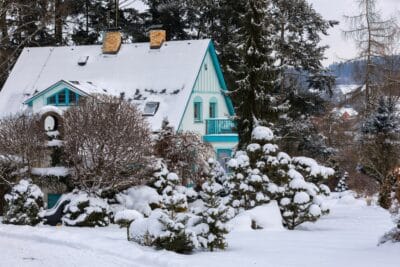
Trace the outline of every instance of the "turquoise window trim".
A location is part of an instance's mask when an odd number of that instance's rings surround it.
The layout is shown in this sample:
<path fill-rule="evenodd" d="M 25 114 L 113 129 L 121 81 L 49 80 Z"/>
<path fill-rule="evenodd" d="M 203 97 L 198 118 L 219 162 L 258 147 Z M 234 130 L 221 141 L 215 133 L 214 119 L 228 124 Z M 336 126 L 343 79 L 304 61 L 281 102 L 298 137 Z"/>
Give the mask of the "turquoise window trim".
<path fill-rule="evenodd" d="M 62 106 L 69 106 L 72 104 L 78 104 L 79 97 L 81 97 L 77 93 L 72 91 L 67 88 L 65 88 L 61 90 L 46 98 L 46 103 L 47 105 Z M 75 94 L 75 103 L 70 103 L 70 94 Z M 63 103 L 60 103 L 60 94 L 63 93 L 65 94 L 65 99 Z M 55 103 L 51 103 L 49 99 L 53 97 L 55 98 Z M 31 103 L 30 101 L 28 104 L 28 106 L 30 102 Z"/>
<path fill-rule="evenodd" d="M 209 118 L 217 118 L 218 116 L 218 102 L 217 98 L 213 97 L 210 99 L 209 106 Z"/>
<path fill-rule="evenodd" d="M 238 135 L 234 134 L 236 135 L 207 135 L 203 136 L 203 140 L 204 142 L 213 143 L 237 143 L 239 142 L 239 138 Z"/>
<path fill-rule="evenodd" d="M 193 112 L 194 122 L 197 123 L 202 123 L 203 121 L 203 101 L 201 97 L 197 96 L 194 98 L 193 105 L 194 110 Z"/>

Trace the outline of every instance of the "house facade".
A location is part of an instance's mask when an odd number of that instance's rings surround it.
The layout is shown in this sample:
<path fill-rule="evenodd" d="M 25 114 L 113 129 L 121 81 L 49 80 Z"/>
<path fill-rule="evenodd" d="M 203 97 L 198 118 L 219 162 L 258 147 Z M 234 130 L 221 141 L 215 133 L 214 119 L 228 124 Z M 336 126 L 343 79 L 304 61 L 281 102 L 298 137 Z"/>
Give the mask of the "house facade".
<path fill-rule="evenodd" d="M 232 103 L 226 93 L 227 89 L 215 49 L 211 40 L 176 41 L 166 42 L 163 32 L 152 32 L 150 43 L 122 44 L 115 40 L 118 33 L 113 32 L 109 37 L 105 36 L 103 45 L 64 47 L 25 48 L 10 75 L 0 94 L 0 116 L 25 111 L 39 113 L 45 116 L 56 109 L 62 111 L 77 103 L 81 97 L 90 97 L 96 94 L 122 95 L 142 111 L 153 131 L 159 130 L 165 118 L 178 131 L 195 131 L 214 147 L 218 159 L 222 164 L 229 158 L 238 141 L 238 137 L 233 120 L 234 112 Z"/>

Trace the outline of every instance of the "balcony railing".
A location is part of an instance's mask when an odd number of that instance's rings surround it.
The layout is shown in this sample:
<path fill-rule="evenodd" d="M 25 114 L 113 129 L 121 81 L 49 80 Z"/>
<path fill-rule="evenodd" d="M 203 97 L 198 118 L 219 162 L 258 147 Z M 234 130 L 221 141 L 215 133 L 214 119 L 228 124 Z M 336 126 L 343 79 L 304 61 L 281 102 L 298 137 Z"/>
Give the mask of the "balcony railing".
<path fill-rule="evenodd" d="M 236 124 L 233 120 L 227 119 L 209 119 L 207 120 L 206 121 L 206 134 L 209 135 L 234 134 L 238 133 L 237 132 Z"/>

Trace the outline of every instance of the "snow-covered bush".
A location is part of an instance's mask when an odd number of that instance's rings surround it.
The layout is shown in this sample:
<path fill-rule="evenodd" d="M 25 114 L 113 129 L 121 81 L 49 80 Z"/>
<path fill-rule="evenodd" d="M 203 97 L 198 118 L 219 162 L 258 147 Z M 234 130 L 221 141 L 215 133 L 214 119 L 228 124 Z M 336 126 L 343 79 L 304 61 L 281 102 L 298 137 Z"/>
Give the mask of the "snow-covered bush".
<path fill-rule="evenodd" d="M 42 210 L 44 206 L 43 197 L 43 193 L 37 185 L 33 184 L 31 180 L 27 179 L 22 179 L 17 185 L 13 186 L 11 192 L 5 196 L 6 206 L 3 221 L 3 223 L 9 224 L 22 225 L 29 225 L 33 226 L 38 224 L 41 220 L 39 215 Z"/>
<path fill-rule="evenodd" d="M 276 200 L 279 204 L 283 219 L 283 225 L 289 229 L 293 229 L 300 224 L 306 221 L 315 221 L 322 215 L 329 211 L 324 201 L 324 197 L 330 193 L 329 188 L 323 184 L 328 178 L 334 174 L 334 170 L 320 165 L 314 159 L 303 157 L 298 157 L 292 158 L 286 153 L 279 151 L 279 147 L 271 142 L 273 139 L 273 134 L 268 128 L 259 126 L 255 128 L 252 135 L 253 143 L 247 146 L 246 151 L 238 151 L 235 156 L 228 164 L 233 173 L 229 179 L 228 184 L 231 190 L 231 203 L 233 207 L 241 207 L 247 209 L 266 203 L 271 200 Z"/>
<path fill-rule="evenodd" d="M 195 248 L 199 246 L 196 233 L 189 229 L 189 221 L 192 215 L 188 212 L 188 205 L 186 192 L 181 185 L 182 181 L 180 177 L 175 173 L 169 172 L 165 164 L 155 176 L 156 180 L 152 182 L 161 194 L 161 209 L 157 209 L 151 212 L 148 218 L 145 218 L 134 221 L 129 228 L 128 239 L 145 246 L 154 246 L 160 249 L 164 249 L 174 251 L 180 253 L 189 253 Z"/>
<path fill-rule="evenodd" d="M 17 166 L 18 170 L 25 168 L 30 169 L 34 166 L 41 163 L 46 157 L 46 150 L 44 150 L 46 140 L 43 134 L 43 131 L 40 125 L 40 116 L 36 114 L 19 113 L 8 117 L 2 117 L 0 120 L 0 154 L 3 161 L 7 161 Z M 21 179 L 25 177 L 17 177 Z"/>
<path fill-rule="evenodd" d="M 63 114 L 64 124 L 64 131 L 63 146 L 66 160 L 74 170 L 71 174 L 71 182 L 78 188 L 97 193 L 101 190 L 102 195 L 112 195 L 133 186 L 141 184 L 143 179 L 148 173 L 147 165 L 152 154 L 150 132 L 146 120 L 136 106 L 121 97 L 117 97 L 102 95 L 98 95 L 93 98 L 86 98 L 76 106 L 71 107 Z"/>
<path fill-rule="evenodd" d="M 135 210 L 123 210 L 116 212 L 116 214 L 114 216 L 114 223 L 118 224 L 121 227 L 129 227 L 129 226 L 133 221 L 138 220 L 143 218 L 143 215 L 139 212 Z"/>
<path fill-rule="evenodd" d="M 336 192 L 343 192 L 348 190 L 349 189 L 347 184 L 348 176 L 348 172 L 345 172 L 343 176 L 340 179 L 337 185 L 334 190 Z"/>
<path fill-rule="evenodd" d="M 148 186 L 137 186 L 128 189 L 116 195 L 115 198 L 124 208 L 138 211 L 139 212 L 146 216 L 149 216 L 152 210 L 161 207 L 162 198 L 155 189 Z"/>
<path fill-rule="evenodd" d="M 380 243 L 382 244 L 388 242 L 400 242 L 400 213 L 399 213 L 395 215 L 394 216 L 395 227 L 388 232 L 380 239 Z"/>
<path fill-rule="evenodd" d="M 156 137 L 154 148 L 155 154 L 158 158 L 163 158 L 168 166 L 169 170 L 174 172 L 184 179 L 183 184 L 185 184 L 192 182 L 198 183 L 203 173 L 207 166 L 207 159 L 212 156 L 214 152 L 211 145 L 209 143 L 205 143 L 199 135 L 193 132 L 184 132 L 180 131 L 178 132 L 170 126 L 168 121 L 164 120 L 162 123 L 162 128 L 160 132 Z"/>
<path fill-rule="evenodd" d="M 199 241 L 202 246 L 212 251 L 216 249 L 226 249 L 227 244 L 225 240 L 225 236 L 229 231 L 228 226 L 225 224 L 233 217 L 234 211 L 230 212 L 229 208 L 222 203 L 219 195 L 220 195 L 224 188 L 218 183 L 216 181 L 218 173 L 213 172 L 216 164 L 214 160 L 210 159 L 209 163 L 211 171 L 207 180 L 202 186 L 201 196 L 204 202 L 204 209 L 200 212 L 201 224 L 197 227 L 201 229 L 201 233 L 199 236 Z"/>
<path fill-rule="evenodd" d="M 261 150 L 260 146 L 255 144 L 248 145 L 248 151 L 238 151 L 233 159 L 228 162 L 228 166 L 234 174 L 229 177 L 226 184 L 231 192 L 231 206 L 237 209 L 243 208 L 249 209 L 262 204 L 268 202 L 269 198 L 265 193 L 265 185 L 268 181 L 268 177 L 261 173 L 259 168 L 257 166 L 262 162 L 254 161 L 252 160 L 255 159 L 254 154 Z"/>
<path fill-rule="evenodd" d="M 64 207 L 62 221 L 65 225 L 69 226 L 90 227 L 100 226 L 101 227 L 108 226 L 110 221 L 110 214 L 109 207 L 106 201 L 96 196 L 83 191 L 76 190 L 68 195 L 70 202 Z"/>

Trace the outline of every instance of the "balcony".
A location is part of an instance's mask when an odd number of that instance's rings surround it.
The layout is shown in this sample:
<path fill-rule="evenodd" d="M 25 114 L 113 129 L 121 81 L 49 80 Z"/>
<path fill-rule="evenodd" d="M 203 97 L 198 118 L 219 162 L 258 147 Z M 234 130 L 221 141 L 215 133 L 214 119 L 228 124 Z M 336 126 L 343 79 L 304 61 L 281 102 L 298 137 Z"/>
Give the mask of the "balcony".
<path fill-rule="evenodd" d="M 236 124 L 233 120 L 227 119 L 210 119 L 206 120 L 206 135 L 227 135 L 237 134 Z"/>

